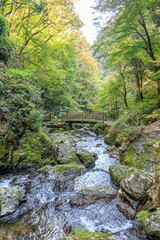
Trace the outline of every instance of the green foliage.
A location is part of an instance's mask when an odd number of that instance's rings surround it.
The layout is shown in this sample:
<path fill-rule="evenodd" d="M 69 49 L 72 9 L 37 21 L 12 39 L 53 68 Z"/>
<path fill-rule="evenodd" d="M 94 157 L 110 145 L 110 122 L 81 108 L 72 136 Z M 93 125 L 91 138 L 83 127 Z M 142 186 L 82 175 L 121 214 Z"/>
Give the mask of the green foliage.
<path fill-rule="evenodd" d="M 158 109 L 156 110 L 155 110 L 150 114 L 148 115 L 146 114 L 142 116 L 146 119 L 147 123 L 151 123 L 154 122 L 158 120 L 160 120 L 160 110 Z"/>
<path fill-rule="evenodd" d="M 152 101 L 157 101 L 157 91 L 160 96 L 159 84 L 160 80 L 159 70 L 160 72 L 159 57 L 160 46 L 159 43 L 159 22 L 157 22 L 159 15 L 159 4 L 157 0 L 152 0 L 146 1 L 142 0 L 128 1 L 110 1 L 98 0 L 95 9 L 98 11 L 103 12 L 112 11 L 112 16 L 101 30 L 97 40 L 94 45 L 94 49 L 103 63 L 108 66 L 108 74 L 102 83 L 102 88 L 99 93 L 96 104 L 92 109 L 103 109 L 103 111 L 108 112 L 108 116 L 115 120 L 124 113 L 128 111 L 128 107 L 132 111 L 139 110 L 136 108 L 148 108 L 148 114 L 152 113 L 151 107 L 152 105 Z"/>
<path fill-rule="evenodd" d="M 27 122 L 30 127 L 33 131 L 35 131 L 39 130 L 43 122 L 43 116 L 41 111 L 37 110 L 32 110 L 29 115 L 27 119 Z"/>
<path fill-rule="evenodd" d="M 6 62 L 9 56 L 9 49 L 11 46 L 10 42 L 9 41 L 8 35 L 9 35 L 8 29 L 8 25 L 7 21 L 4 16 L 0 13 L 0 60 L 2 60 Z"/>
<path fill-rule="evenodd" d="M 42 106 L 41 93 L 40 89 L 34 85 L 34 74 L 31 70 L 27 69 L 21 69 L 17 70 L 13 69 L 9 69 L 6 73 L 0 76 L 0 81 L 1 85 L 0 92 L 1 97 L 0 102 L 1 120 L 5 120 L 10 125 L 14 132 L 15 132 L 21 136 L 25 130 L 29 127 L 34 130 L 38 130 L 38 125 L 40 126 L 42 122 L 41 119 L 41 115 L 39 110 L 36 110 L 36 108 L 40 108 Z"/>

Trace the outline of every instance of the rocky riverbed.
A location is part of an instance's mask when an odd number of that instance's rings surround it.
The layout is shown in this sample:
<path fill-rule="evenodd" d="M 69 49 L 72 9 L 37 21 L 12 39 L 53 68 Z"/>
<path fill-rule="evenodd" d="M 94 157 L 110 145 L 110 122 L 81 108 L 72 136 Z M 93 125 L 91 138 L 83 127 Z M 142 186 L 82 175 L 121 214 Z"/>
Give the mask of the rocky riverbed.
<path fill-rule="evenodd" d="M 81 129 L 76 129 L 69 132 L 55 133 L 51 133 L 51 137 L 57 140 L 59 148 L 59 153 L 58 160 L 61 165 L 53 166 L 46 166 L 39 170 L 31 169 L 26 172 L 11 172 L 0 177 L 0 190 L 1 206 L 0 231 L 0 239 L 46 239 L 44 240 L 65 238 L 69 233 L 71 235 L 70 239 L 74 239 L 72 234 L 76 228 L 83 227 L 89 232 L 111 233 L 111 235 L 98 236 L 96 237 L 92 236 L 92 239 L 140 240 L 145 239 L 152 239 L 140 234 L 137 221 L 133 220 L 136 213 L 137 199 L 134 199 L 132 209 L 127 202 L 122 202 L 122 192 L 126 193 L 123 189 L 128 187 L 128 197 L 136 191 L 131 187 L 131 183 L 135 179 L 128 174 L 129 172 L 133 175 L 133 170 L 126 169 L 122 172 L 129 178 L 123 181 L 117 178 L 120 170 L 113 171 L 113 167 L 109 166 L 120 163 L 117 159 L 110 157 L 107 151 L 107 145 L 105 144 L 102 136 L 98 136 L 92 131 Z M 148 182 L 142 181 L 144 186 L 149 188 L 151 184 L 150 178 Z M 12 207 L 9 209 L 10 203 L 12 199 Z M 123 190 L 118 190 L 120 186 Z M 3 200 L 6 198 L 8 203 Z"/>

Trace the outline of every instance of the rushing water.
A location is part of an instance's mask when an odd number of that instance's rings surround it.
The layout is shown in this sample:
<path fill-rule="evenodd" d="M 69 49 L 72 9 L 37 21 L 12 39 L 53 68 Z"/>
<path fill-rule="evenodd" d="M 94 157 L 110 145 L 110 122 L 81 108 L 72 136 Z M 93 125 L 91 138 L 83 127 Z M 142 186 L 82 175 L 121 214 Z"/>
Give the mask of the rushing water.
<path fill-rule="evenodd" d="M 0 188 L 7 187 L 18 184 L 24 187 L 25 185 L 26 193 L 26 197 L 24 202 L 20 206 L 16 212 L 6 217 L 0 219 L 0 240 L 10 240 L 35 239 L 56 240 L 72 232 L 73 228 L 83 226 L 89 231 L 93 232 L 97 231 L 102 232 L 111 232 L 115 234 L 115 239 L 120 240 L 139 240 L 146 239 L 145 237 L 140 235 L 135 221 L 127 220 L 119 211 L 116 206 L 117 199 L 116 198 L 109 202 L 104 199 L 93 204 L 80 206 L 73 206 L 70 204 L 70 200 L 74 195 L 74 182 L 75 174 L 54 174 L 48 177 L 35 171 L 31 171 L 26 173 L 11 173 L 0 177 Z M 94 168 L 78 177 L 80 183 L 77 183 L 76 188 L 81 187 L 82 182 L 88 186 L 95 186 L 104 185 L 116 187 L 112 184 L 109 174 L 106 172 L 111 164 L 119 163 L 116 159 L 109 156 L 106 150 L 107 145 L 104 142 L 103 137 L 97 137 L 93 132 L 80 130 L 80 139 L 77 142 L 77 147 L 85 149 L 88 151 L 97 153 L 98 157 Z"/>

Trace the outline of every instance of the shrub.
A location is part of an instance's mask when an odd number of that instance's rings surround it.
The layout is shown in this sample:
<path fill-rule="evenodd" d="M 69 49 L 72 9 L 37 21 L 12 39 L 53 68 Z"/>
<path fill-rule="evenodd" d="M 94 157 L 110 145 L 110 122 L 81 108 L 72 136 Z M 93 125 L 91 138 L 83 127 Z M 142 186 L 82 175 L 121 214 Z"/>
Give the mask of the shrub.
<path fill-rule="evenodd" d="M 32 110 L 29 115 L 27 119 L 28 124 L 30 128 L 34 131 L 35 131 L 39 130 L 42 124 L 43 120 L 43 115 L 41 111 L 37 110 Z"/>

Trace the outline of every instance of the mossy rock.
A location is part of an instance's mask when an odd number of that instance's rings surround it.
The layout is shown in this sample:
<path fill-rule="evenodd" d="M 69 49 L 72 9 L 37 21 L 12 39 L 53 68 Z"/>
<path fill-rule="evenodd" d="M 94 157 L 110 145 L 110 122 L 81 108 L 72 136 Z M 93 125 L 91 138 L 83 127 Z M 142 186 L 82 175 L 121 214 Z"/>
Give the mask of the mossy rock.
<path fill-rule="evenodd" d="M 145 137 L 147 138 L 142 137 L 138 140 L 131 144 L 128 148 L 124 153 L 122 161 L 122 163 L 128 165 L 128 166 L 132 166 L 137 168 L 146 170 L 152 172 L 154 172 L 156 168 L 160 165 L 160 138 L 154 139 L 157 136 L 154 136 L 150 137 Z"/>
<path fill-rule="evenodd" d="M 75 163 L 79 164 L 83 164 L 86 168 L 90 167 L 94 166 L 95 162 L 96 158 L 97 160 L 97 155 L 96 153 L 92 153 L 82 149 L 80 149 L 76 152 L 69 152 L 65 154 L 62 158 L 58 159 L 59 163 L 66 164 Z"/>
<path fill-rule="evenodd" d="M 78 170 L 82 168 L 84 168 L 84 166 L 79 164 L 76 164 L 72 163 L 74 164 L 62 165 L 56 165 L 54 168 L 56 172 L 65 172 L 73 169 Z"/>
<path fill-rule="evenodd" d="M 116 135 L 111 133 L 108 133 L 104 138 L 104 142 L 107 144 L 113 144 L 114 143 L 116 139 Z"/>
<path fill-rule="evenodd" d="M 80 149 L 80 151 L 79 149 L 77 153 L 76 151 L 76 155 L 78 158 L 80 163 L 84 165 L 86 167 L 91 167 L 95 165 L 95 160 L 98 158 L 96 153 L 92 153 L 82 149 Z"/>
<path fill-rule="evenodd" d="M 115 240 L 114 236 L 110 233 L 106 233 L 94 232 L 90 232 L 86 230 L 83 228 L 79 228 L 74 230 L 74 235 L 70 235 L 61 239 L 62 240 L 84 240 L 88 239 L 97 240 Z"/>
<path fill-rule="evenodd" d="M 94 129 L 96 134 L 99 135 L 106 135 L 107 134 L 109 130 L 109 126 L 106 124 L 96 123 L 93 128 Z"/>
<path fill-rule="evenodd" d="M 69 130 L 69 125 L 67 123 L 63 122 L 59 122 L 49 121 L 51 122 L 47 122 L 46 126 L 49 128 L 53 130 L 57 130 L 57 129 L 61 131 L 68 130 Z"/>
<path fill-rule="evenodd" d="M 149 212 L 148 210 L 143 210 L 139 212 L 138 212 L 137 216 L 139 224 L 142 228 L 143 225 L 145 220 L 146 215 L 147 216 Z"/>
<path fill-rule="evenodd" d="M 109 170 L 110 175 L 112 180 L 114 184 L 119 186 L 121 181 L 125 178 L 130 174 L 135 172 L 135 169 L 134 168 L 130 168 L 127 166 L 119 164 L 113 164 L 115 165 L 110 165 Z"/>
<path fill-rule="evenodd" d="M 156 168 L 156 172 L 159 176 L 160 174 L 160 166 L 159 164 Z"/>
<path fill-rule="evenodd" d="M 25 191 L 22 187 L 18 186 L 11 186 L 13 187 L 4 188 L 0 188 L 0 202 L 1 204 L 0 217 L 13 213 L 17 208 L 18 207 L 20 202 L 21 202 L 25 195 Z"/>
<path fill-rule="evenodd" d="M 160 235 L 160 210 L 158 210 L 154 212 L 143 211 L 139 213 L 138 214 L 138 219 L 141 226 L 149 236 L 158 237 L 159 239 Z"/>
<path fill-rule="evenodd" d="M 64 164 L 76 163 L 79 164 L 80 163 L 79 159 L 76 154 L 75 152 L 66 152 L 66 154 L 62 157 L 59 159 L 58 160 L 59 163 Z"/>
<path fill-rule="evenodd" d="M 80 164 L 73 163 L 71 164 L 66 164 L 62 165 L 64 164 L 59 164 L 55 166 L 47 165 L 39 169 L 40 172 L 62 172 L 62 173 L 66 172 L 70 170 L 79 170 L 83 168 L 84 168 L 84 166 Z"/>
<path fill-rule="evenodd" d="M 58 163 L 57 160 L 57 149 L 56 147 L 46 134 L 42 132 L 39 132 L 34 134 L 30 133 L 25 137 L 26 138 L 21 139 L 19 147 L 13 154 L 13 167 L 19 168 L 26 167 L 41 167 L 48 164 L 54 165 Z"/>

